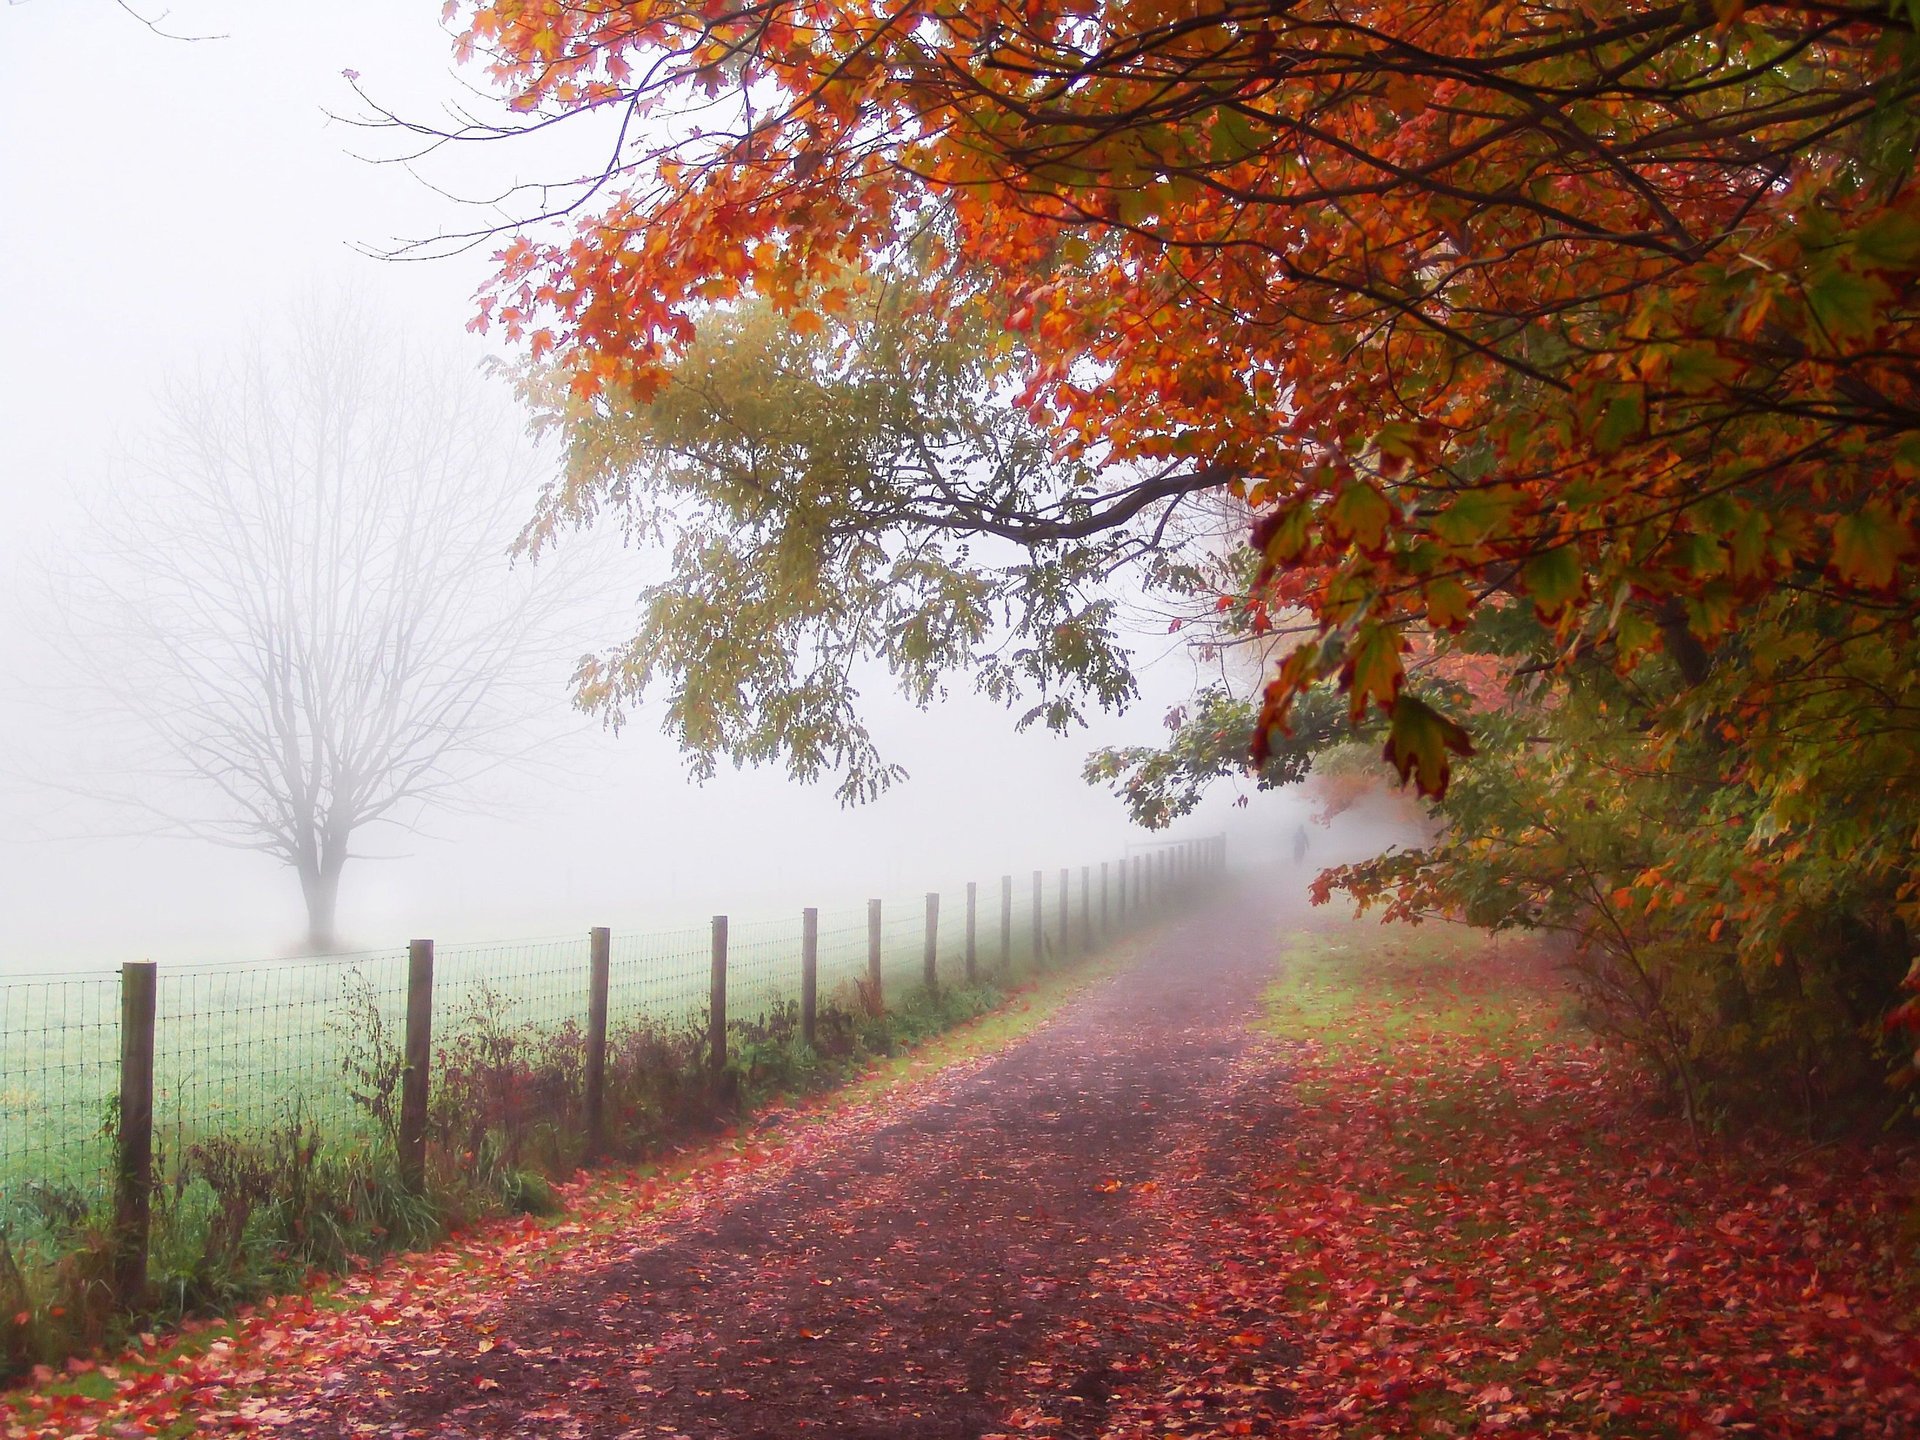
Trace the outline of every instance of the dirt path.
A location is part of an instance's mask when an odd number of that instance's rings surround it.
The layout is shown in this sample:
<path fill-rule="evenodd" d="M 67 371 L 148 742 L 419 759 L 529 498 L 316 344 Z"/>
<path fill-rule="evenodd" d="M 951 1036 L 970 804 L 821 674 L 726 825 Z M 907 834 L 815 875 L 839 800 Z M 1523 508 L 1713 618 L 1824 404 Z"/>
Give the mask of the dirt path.
<path fill-rule="evenodd" d="M 1194 1317 L 1142 1310 L 1119 1298 L 1110 1279 L 1177 1249 L 1161 1187 L 1243 1197 L 1283 1108 L 1268 1086 L 1246 1087 L 1237 1068 L 1262 986 L 1272 977 L 1278 930 L 1304 908 L 1271 892 L 1247 891 L 1170 922 L 1120 975 L 1097 985 L 1042 1028 L 949 1086 L 928 1086 L 914 1103 L 815 1160 L 586 1269 L 554 1267 L 422 1329 L 398 1326 L 373 1354 L 320 1384 L 281 1433 L 300 1436 L 571 1437 L 974 1437 L 1012 1430 L 1045 1415 L 1051 1435 L 1098 1435 L 1113 1386 L 1143 1380 Z M 1280 1346 L 1255 1327 L 1244 1343 L 1253 1348 Z"/>

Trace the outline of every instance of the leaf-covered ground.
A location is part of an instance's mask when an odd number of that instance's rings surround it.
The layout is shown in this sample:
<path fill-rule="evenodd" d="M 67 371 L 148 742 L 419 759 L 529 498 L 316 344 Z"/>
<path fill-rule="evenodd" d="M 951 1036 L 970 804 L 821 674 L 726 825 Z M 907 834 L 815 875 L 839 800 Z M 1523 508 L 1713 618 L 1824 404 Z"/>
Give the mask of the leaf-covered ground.
<path fill-rule="evenodd" d="M 857 1098 L 779 1117 L 659 1175 L 610 1174 L 572 1187 L 562 1223 L 491 1226 L 438 1253 L 393 1261 L 323 1296 L 301 1298 L 18 1397 L 8 1440 L 78 1435 L 890 1437 L 1256 1435 L 1908 1435 L 1920 1432 L 1920 1332 L 1894 1262 L 1915 1179 L 1892 1150 L 1694 1150 L 1681 1129 L 1648 1118 L 1616 1069 L 1560 1026 L 1561 996 L 1536 951 L 1305 920 L 1290 901 L 1262 893 L 1178 922 L 1030 1036 Z"/>
<path fill-rule="evenodd" d="M 1909 1436 L 1920 1434 L 1920 1287 L 1914 1155 L 1903 1147 L 1807 1147 L 1782 1138 L 1700 1148 L 1676 1122 L 1654 1118 L 1619 1066 L 1568 1032 L 1565 994 L 1539 948 L 1356 927 L 1299 939 L 1269 1002 L 1274 1046 L 1248 1060 L 1292 1110 L 1251 1196 L 1213 1197 L 1204 1159 L 1188 1157 L 1185 1185 L 1162 1193 L 1167 1239 L 1128 1280 L 1139 1307 L 1192 1318 L 1193 1344 L 1172 1370 L 1158 1366 L 1117 1400 L 1109 1434 L 1641 1436 Z M 1255 1314 L 1298 1350 L 1284 1366 L 1253 1359 L 1269 1342 L 1211 1317 Z"/>

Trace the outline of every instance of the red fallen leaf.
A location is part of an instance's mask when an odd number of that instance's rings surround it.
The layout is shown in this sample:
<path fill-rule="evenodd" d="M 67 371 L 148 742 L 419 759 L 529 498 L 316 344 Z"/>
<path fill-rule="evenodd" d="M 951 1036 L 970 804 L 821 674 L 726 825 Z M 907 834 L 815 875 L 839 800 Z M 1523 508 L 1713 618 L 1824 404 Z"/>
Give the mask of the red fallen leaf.
<path fill-rule="evenodd" d="M 482 1391 L 498 1391 L 501 1387 L 499 1382 L 488 1377 L 481 1377 L 475 1381 L 475 1388 Z"/>

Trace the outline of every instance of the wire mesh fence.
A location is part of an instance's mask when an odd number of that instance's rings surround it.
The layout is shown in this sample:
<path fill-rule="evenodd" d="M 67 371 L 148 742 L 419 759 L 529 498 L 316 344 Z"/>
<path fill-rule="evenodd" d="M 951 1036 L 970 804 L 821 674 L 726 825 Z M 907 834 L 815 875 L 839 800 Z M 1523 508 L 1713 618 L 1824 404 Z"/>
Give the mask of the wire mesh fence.
<path fill-rule="evenodd" d="M 850 1009 L 859 1003 L 858 986 L 869 977 L 869 906 L 822 909 L 819 916 L 818 945 L 818 988 L 822 998 L 831 998 Z"/>
<path fill-rule="evenodd" d="M 53 977 L 23 977 L 0 981 L 0 1196 L 12 1195 L 24 1182 L 96 1184 L 105 1173 L 110 1156 L 111 1108 L 119 1086 L 119 976 L 109 972 Z"/>
<path fill-rule="evenodd" d="M 268 965 L 234 964 L 160 969 L 154 1023 L 153 1098 L 155 1143 L 162 1158 L 184 1159 L 206 1136 L 259 1133 L 301 1122 L 340 1140 L 368 1129 L 370 1113 L 353 1098 L 356 1062 L 372 1037 L 397 1033 L 405 1005 L 405 952 L 379 952 Z"/>
<path fill-rule="evenodd" d="M 664 1023 L 680 1022 L 704 1014 L 709 1004 L 711 931 L 705 926 L 647 933 L 614 931 L 611 937 L 611 969 L 609 987 L 609 1013 L 615 1025 L 646 1015 Z"/>
<path fill-rule="evenodd" d="M 583 1103 L 593 1002 L 593 943 L 585 931 L 567 936 L 442 947 L 431 955 L 425 990 L 405 949 L 272 963 L 139 967 L 154 976 L 149 1090 L 155 1183 L 183 1183 L 196 1149 L 216 1137 L 310 1132 L 332 1146 L 395 1138 L 402 1124 L 402 1078 L 419 1039 L 429 1090 L 443 1107 L 483 1104 L 554 1123 L 574 1124 L 593 1111 Z M 105 1196 L 111 1187 L 117 1109 L 124 1095 L 121 974 L 0 978 L 0 1227 L 30 1222 L 50 1186 L 71 1197 Z M 936 974 L 942 987 L 963 983 L 968 949 L 969 890 L 963 885 L 936 892 L 893 896 L 877 903 L 881 998 L 870 994 L 876 932 L 872 904 L 822 910 L 817 925 L 817 993 L 822 1004 L 852 1011 L 881 999 L 891 1008 L 925 986 L 930 922 Z M 1101 923 L 1099 868 L 990 878 L 972 896 L 974 971 L 983 981 L 1028 973 L 1080 953 L 1111 928 Z M 708 926 L 653 932 L 612 932 L 606 945 L 605 1045 L 643 1033 L 701 1034 L 711 1021 L 714 934 Z M 759 1023 L 801 1000 L 803 927 L 797 912 L 785 918 L 730 921 L 725 948 L 725 1022 Z M 543 1085 L 494 1094 L 500 1076 L 545 1075 Z M 1125 916 L 1131 922 L 1146 913 L 1136 886 Z M 440 1113 L 443 1129 L 474 1118 Z"/>
<path fill-rule="evenodd" d="M 730 924 L 727 957 L 727 1017 L 747 1022 L 764 1020 L 776 1007 L 799 1002 L 800 986 L 801 921 L 797 915 L 789 919 Z"/>

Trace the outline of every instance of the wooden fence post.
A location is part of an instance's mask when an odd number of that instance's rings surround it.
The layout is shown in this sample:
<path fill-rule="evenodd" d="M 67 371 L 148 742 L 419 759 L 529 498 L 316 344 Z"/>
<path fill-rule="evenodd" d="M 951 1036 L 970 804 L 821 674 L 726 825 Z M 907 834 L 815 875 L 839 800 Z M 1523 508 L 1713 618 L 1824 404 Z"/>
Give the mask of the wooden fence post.
<path fill-rule="evenodd" d="M 816 1037 L 818 968 L 818 909 L 813 907 L 803 908 L 802 923 L 801 977 L 801 1025 L 803 1042 L 809 1047 L 814 1046 Z"/>
<path fill-rule="evenodd" d="M 589 1157 L 598 1157 L 605 1149 L 604 1118 L 604 1096 L 610 978 L 610 927 L 593 927 L 590 932 L 590 968 L 584 1085 L 585 1121 Z"/>
<path fill-rule="evenodd" d="M 936 891 L 926 893 L 926 906 L 923 960 L 923 984 L 930 994 L 937 991 L 937 941 L 940 894 Z"/>
<path fill-rule="evenodd" d="M 424 1188 L 430 1076 L 434 943 L 431 939 L 415 939 L 410 942 L 401 1101 L 398 1138 L 400 1166 L 403 1182 L 417 1193 Z"/>
<path fill-rule="evenodd" d="M 1003 974 L 1011 971 L 1013 877 L 1009 874 L 1002 877 L 1001 890 L 1001 948 L 1000 967 Z"/>
<path fill-rule="evenodd" d="M 1043 872 L 1036 869 L 1032 875 L 1032 906 L 1031 923 L 1032 965 L 1037 974 L 1044 966 L 1044 915 Z"/>
<path fill-rule="evenodd" d="M 964 954 L 964 974 L 967 985 L 972 986 L 977 978 L 977 882 L 969 881 L 966 888 L 966 904 Z"/>
<path fill-rule="evenodd" d="M 1100 862 L 1100 891 L 1099 926 L 1103 939 L 1110 933 L 1111 926 L 1110 913 L 1110 882 L 1108 862 Z"/>
<path fill-rule="evenodd" d="M 723 914 L 712 917 L 709 1026 L 708 1031 L 710 1068 L 717 1074 L 726 1064 L 728 917 Z"/>
<path fill-rule="evenodd" d="M 868 910 L 868 978 L 870 993 L 869 1007 L 875 1017 L 884 1014 L 882 938 L 882 903 L 880 899 L 870 899 Z"/>
<path fill-rule="evenodd" d="M 114 1286 L 119 1303 L 130 1310 L 140 1308 L 145 1301 L 151 1212 L 153 1101 L 157 968 L 153 961 L 123 963 L 121 974 L 121 1044 L 116 1162 Z"/>

